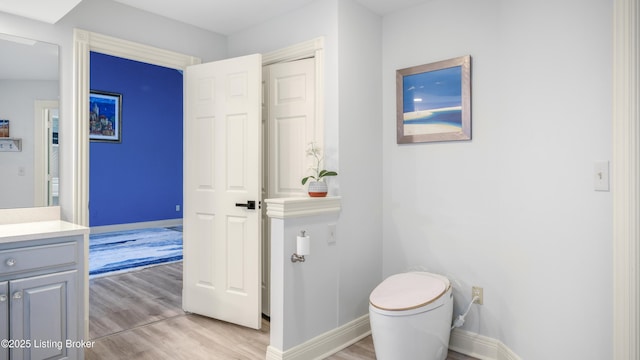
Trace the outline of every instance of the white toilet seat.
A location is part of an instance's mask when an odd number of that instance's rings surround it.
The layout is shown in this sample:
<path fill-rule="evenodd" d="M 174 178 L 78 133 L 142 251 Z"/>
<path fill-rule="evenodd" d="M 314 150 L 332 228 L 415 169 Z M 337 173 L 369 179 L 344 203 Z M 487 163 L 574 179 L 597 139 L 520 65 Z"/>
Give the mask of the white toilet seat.
<path fill-rule="evenodd" d="M 386 279 L 374 289 L 369 298 L 369 317 L 376 356 L 380 360 L 412 359 L 433 360 L 445 360 L 448 352 L 453 304 L 452 288 L 448 279 L 440 275 L 424 272 L 414 272 L 394 275 Z"/>
<path fill-rule="evenodd" d="M 420 308 L 420 311 L 427 311 L 442 305 L 437 300 L 444 296 L 450 288 L 450 283 L 447 278 L 439 275 L 426 272 L 410 272 L 393 275 L 387 278 L 372 291 L 369 300 L 373 311 L 380 310 L 385 313 L 390 312 L 400 311 L 404 312 Z"/>

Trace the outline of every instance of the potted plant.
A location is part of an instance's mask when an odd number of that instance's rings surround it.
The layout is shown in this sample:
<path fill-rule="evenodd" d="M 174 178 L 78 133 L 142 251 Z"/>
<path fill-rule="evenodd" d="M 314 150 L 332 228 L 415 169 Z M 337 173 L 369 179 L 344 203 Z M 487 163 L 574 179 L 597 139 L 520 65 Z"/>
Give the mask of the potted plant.
<path fill-rule="evenodd" d="M 321 153 L 321 149 L 313 142 L 311 142 L 306 152 L 307 156 L 313 157 L 315 165 L 309 168 L 313 171 L 313 175 L 307 176 L 302 179 L 302 186 L 309 182 L 308 192 L 311 197 L 324 197 L 327 195 L 328 189 L 327 185 L 323 178 L 329 176 L 334 176 L 338 175 L 337 172 L 324 169 L 321 169 L 322 158 Z"/>

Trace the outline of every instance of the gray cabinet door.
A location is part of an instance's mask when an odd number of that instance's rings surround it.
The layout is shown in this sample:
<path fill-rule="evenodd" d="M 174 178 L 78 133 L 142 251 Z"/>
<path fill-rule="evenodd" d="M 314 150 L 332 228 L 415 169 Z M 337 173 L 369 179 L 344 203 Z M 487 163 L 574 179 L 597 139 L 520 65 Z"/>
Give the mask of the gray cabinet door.
<path fill-rule="evenodd" d="M 11 348 L 11 360 L 18 360 L 29 359 L 33 360 L 54 359 L 77 359 L 77 348 L 67 348 L 67 340 L 77 340 L 78 336 L 76 327 L 77 321 L 77 270 L 69 271 L 9 281 L 11 297 L 10 329 L 11 339 L 18 339 L 27 340 L 30 346 L 25 348 Z"/>
<path fill-rule="evenodd" d="M 9 320 L 8 315 L 9 307 L 8 282 L 0 282 L 0 340 L 9 340 Z M 9 352 L 7 346 L 0 346 L 0 360 L 7 360 Z"/>

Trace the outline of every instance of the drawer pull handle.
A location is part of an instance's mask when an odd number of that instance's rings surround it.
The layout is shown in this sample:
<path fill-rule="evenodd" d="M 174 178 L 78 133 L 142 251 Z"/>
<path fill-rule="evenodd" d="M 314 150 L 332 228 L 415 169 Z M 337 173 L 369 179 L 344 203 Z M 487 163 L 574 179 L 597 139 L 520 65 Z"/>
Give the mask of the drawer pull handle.
<path fill-rule="evenodd" d="M 23 294 L 22 295 L 22 291 L 16 291 L 13 295 L 13 299 L 17 300 L 21 299 Z"/>
<path fill-rule="evenodd" d="M 1 294 L 0 297 L 0 303 L 3 302 L 5 302 L 7 300 L 7 296 L 5 294 Z"/>
<path fill-rule="evenodd" d="M 16 260 L 13 258 L 9 258 L 11 259 L 6 260 L 6 265 L 10 267 L 14 266 L 16 264 Z"/>

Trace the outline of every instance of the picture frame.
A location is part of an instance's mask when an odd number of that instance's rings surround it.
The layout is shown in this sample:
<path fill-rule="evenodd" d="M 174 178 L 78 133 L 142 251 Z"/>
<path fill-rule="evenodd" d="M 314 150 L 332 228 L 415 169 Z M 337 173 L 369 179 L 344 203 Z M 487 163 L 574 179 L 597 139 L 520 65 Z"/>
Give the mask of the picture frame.
<path fill-rule="evenodd" d="M 397 144 L 449 141 L 471 140 L 471 55 L 460 57 L 402 69 L 396 71 L 397 117 Z"/>
<path fill-rule="evenodd" d="M 103 91 L 91 90 L 89 101 L 89 137 L 90 141 L 99 142 L 121 143 L 122 139 L 122 120 L 121 116 L 122 108 L 122 95 L 117 93 Z"/>
<path fill-rule="evenodd" d="M 9 128 L 9 120 L 4 119 L 0 119 L 0 138 L 9 138 L 10 133 Z"/>

